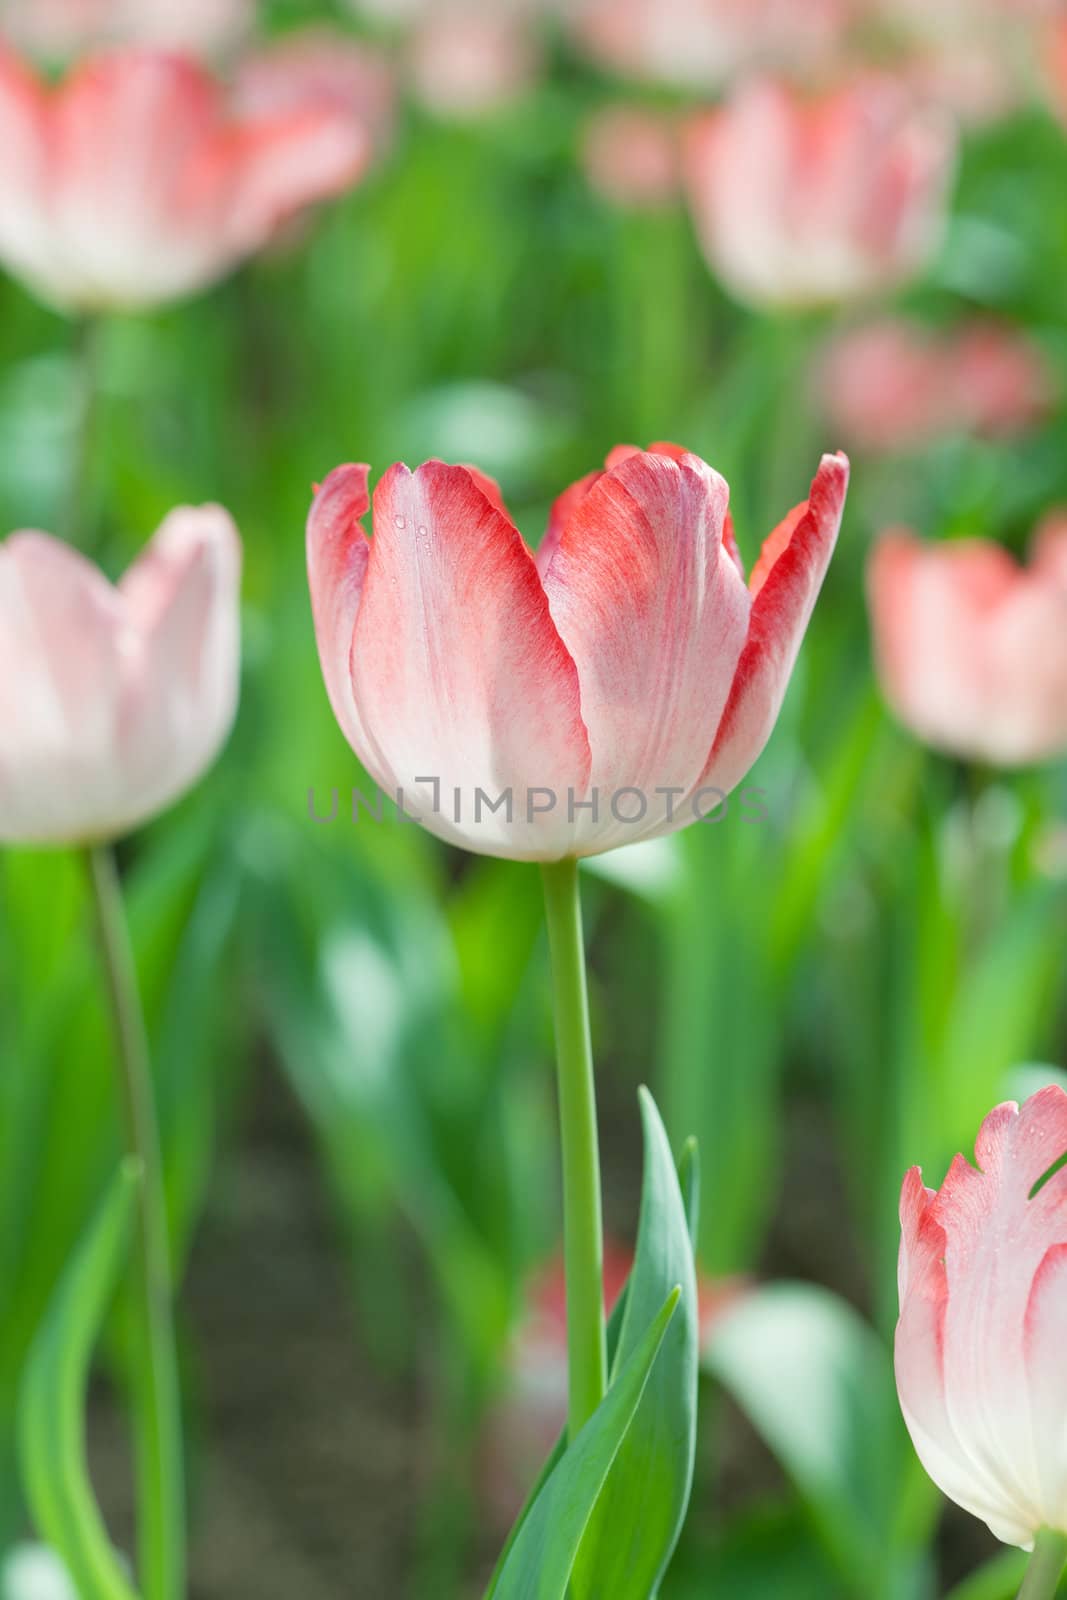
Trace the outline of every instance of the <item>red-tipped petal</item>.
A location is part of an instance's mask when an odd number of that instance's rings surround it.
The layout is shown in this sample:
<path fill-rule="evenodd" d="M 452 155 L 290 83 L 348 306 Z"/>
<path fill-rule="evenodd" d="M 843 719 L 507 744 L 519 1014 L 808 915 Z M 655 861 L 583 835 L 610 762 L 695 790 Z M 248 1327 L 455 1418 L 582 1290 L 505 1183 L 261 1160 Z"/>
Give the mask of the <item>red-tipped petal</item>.
<path fill-rule="evenodd" d="M 380 782 L 404 786 L 409 810 L 435 832 L 477 851 L 519 858 L 550 859 L 568 850 L 567 791 L 585 792 L 590 762 L 575 666 L 555 628 L 533 559 L 515 528 L 466 469 L 431 460 L 413 473 L 399 464 L 386 474 L 374 494 L 374 537 L 355 626 L 351 684 L 362 734 L 352 742 Z M 478 789 L 493 799 L 511 789 L 513 813 L 474 810 Z M 555 807 L 528 820 L 528 790 L 549 789 L 557 797 Z M 460 791 L 460 816 L 455 811 L 455 789 Z M 440 810 L 433 810 L 435 780 Z"/>
<path fill-rule="evenodd" d="M 848 485 L 849 463 L 841 454 L 824 456 L 805 507 L 792 513 L 772 536 L 753 573 L 754 598 L 747 640 L 737 668 L 730 696 L 700 781 L 728 793 L 748 771 L 762 751 L 774 727 L 806 628 L 837 540 Z"/>
<path fill-rule="evenodd" d="M 710 735 L 722 715 L 746 632 L 750 601 L 736 568 L 722 547 L 728 488 L 718 474 L 695 456 L 645 452 L 613 452 L 615 464 L 592 486 L 568 519 L 544 582 L 555 622 L 578 666 L 583 711 L 593 753 L 593 779 L 605 814 L 618 789 L 640 789 L 647 807 L 633 822 L 602 814 L 598 825 L 583 817 L 581 840 L 599 850 L 660 831 L 701 770 Z M 623 805 L 627 817 L 641 810 L 638 800 Z M 672 799 L 658 790 L 679 790 Z"/>
<path fill-rule="evenodd" d="M 366 738 L 353 695 L 351 661 L 356 620 L 361 600 L 371 548 L 361 521 L 370 508 L 368 485 L 370 469 L 366 464 L 342 466 L 331 472 L 315 496 L 307 524 L 307 564 L 313 616 L 320 659 L 330 704 L 347 739 L 362 756 Z"/>

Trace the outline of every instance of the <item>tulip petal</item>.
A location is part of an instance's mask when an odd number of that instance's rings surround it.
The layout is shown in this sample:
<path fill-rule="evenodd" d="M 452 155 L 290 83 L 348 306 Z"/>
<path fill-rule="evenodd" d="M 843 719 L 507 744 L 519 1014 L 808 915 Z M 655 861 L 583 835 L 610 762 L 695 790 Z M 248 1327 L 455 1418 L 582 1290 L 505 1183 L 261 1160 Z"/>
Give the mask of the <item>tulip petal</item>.
<path fill-rule="evenodd" d="M 1053 1086 L 1031 1097 L 1021 1109 L 1012 1102 L 997 1107 L 985 1120 L 976 1143 L 977 1169 L 958 1156 L 930 1209 L 946 1236 L 945 1260 L 949 1294 L 943 1329 L 946 1411 L 971 1461 L 1000 1486 L 1000 1524 L 1026 1529 L 1030 1538 L 1052 1510 L 1043 1501 L 1043 1477 L 1035 1447 L 1035 1423 L 1027 1359 L 1027 1321 L 1035 1281 L 1051 1244 L 1067 1243 L 1067 1172 L 1059 1171 L 1031 1197 L 1031 1192 L 1067 1150 L 1067 1094 Z"/>
<path fill-rule="evenodd" d="M 536 566 L 518 531 L 466 469 L 431 460 L 413 473 L 397 464 L 381 480 L 374 495 L 374 532 L 350 645 L 352 694 L 359 718 L 350 717 L 346 732 L 370 772 L 390 791 L 403 787 L 406 809 L 439 834 L 473 850 L 531 859 L 552 859 L 567 853 L 572 831 L 567 821 L 568 790 L 584 793 L 590 770 L 589 745 L 581 714 L 577 672 L 551 618 Z M 343 647 L 343 626 L 322 609 L 320 649 L 337 651 Z M 493 801 L 510 789 L 513 821 L 478 801 L 477 790 Z"/>
<path fill-rule="evenodd" d="M 127 662 L 119 735 L 128 790 L 136 803 L 135 817 L 157 811 L 190 786 L 214 758 L 231 728 L 237 707 L 240 650 L 238 616 L 241 557 L 238 536 L 230 516 L 218 506 L 176 509 L 164 522 L 149 546 L 123 579 L 119 590 L 139 641 L 137 656 Z"/>
<path fill-rule="evenodd" d="M 369 465 L 345 465 L 334 470 L 316 494 L 307 526 L 307 559 L 311 602 L 321 665 L 331 707 L 346 738 L 360 755 L 370 743 L 353 696 L 351 660 L 354 632 L 371 550 L 361 520 L 371 508 L 368 491 Z"/>
<path fill-rule="evenodd" d="M 82 812 L 92 817 L 108 812 L 121 780 L 116 768 L 115 705 L 119 680 L 123 616 L 118 595 L 90 562 L 61 542 L 41 533 L 14 534 L 0 549 L 0 838 L 25 841 L 44 840 L 64 833 L 69 820 Z"/>
<path fill-rule="evenodd" d="M 753 602 L 747 638 L 730 696 L 699 783 L 729 793 L 757 759 L 773 730 L 795 661 L 838 536 L 849 477 L 848 460 L 841 454 L 824 456 L 806 504 L 794 511 L 770 537 L 752 576 Z"/>
<path fill-rule="evenodd" d="M 750 602 L 740 574 L 722 546 L 728 494 L 724 480 L 696 456 L 680 453 L 679 460 L 661 451 L 619 454 L 572 512 L 544 580 L 555 623 L 578 667 L 584 719 L 589 732 L 601 816 L 579 818 L 578 849 L 591 842 L 596 851 L 635 841 L 692 819 L 673 812 L 701 771 L 710 738 L 723 712 L 747 630 Z M 624 789 L 638 792 L 622 799 L 622 817 L 612 810 L 615 795 Z"/>
<path fill-rule="evenodd" d="M 315 203 L 344 192 L 362 176 L 374 155 L 371 131 L 345 107 L 326 103 L 244 127 L 235 141 L 235 192 L 231 227 L 242 248 L 249 251 L 267 242 L 280 226 Z"/>
<path fill-rule="evenodd" d="M 42 249 L 40 218 L 40 196 L 47 191 L 46 93 L 39 81 L 12 53 L 0 44 L 0 145 L 4 153 L 4 202 L 0 209 L 0 255 L 18 271 L 39 271 Z"/>
<path fill-rule="evenodd" d="M 1028 1538 L 1025 1508 L 1019 1504 L 1014 1522 L 1005 1521 L 1005 1495 L 998 1473 L 971 1451 L 967 1437 L 958 1435 L 948 1411 L 945 1384 L 945 1324 L 950 1290 L 945 1266 L 946 1234 L 935 1212 L 937 1193 L 924 1187 L 917 1167 L 906 1174 L 901 1197 L 901 1241 L 899 1279 L 901 1312 L 895 1339 L 894 1360 L 898 1393 L 904 1418 L 918 1454 L 927 1472 L 945 1494 L 983 1521 L 998 1523 L 998 1535 L 1018 1544 Z"/>

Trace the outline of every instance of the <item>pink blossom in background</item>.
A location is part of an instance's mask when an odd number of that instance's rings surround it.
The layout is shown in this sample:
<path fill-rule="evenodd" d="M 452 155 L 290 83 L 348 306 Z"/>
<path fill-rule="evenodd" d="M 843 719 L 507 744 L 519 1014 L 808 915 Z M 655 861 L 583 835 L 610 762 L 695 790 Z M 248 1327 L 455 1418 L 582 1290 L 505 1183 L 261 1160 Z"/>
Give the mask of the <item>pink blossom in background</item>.
<path fill-rule="evenodd" d="M 945 1495 L 987 1524 L 998 1539 L 1028 1549 L 1042 1527 L 1067 1532 L 1067 1371 L 1063 1358 L 1063 1335 L 1067 1320 L 1067 1170 L 1048 1173 L 1067 1151 L 1067 1094 L 1049 1086 L 1018 1106 L 1014 1101 L 999 1105 L 985 1118 L 975 1144 L 976 1167 L 957 1154 L 939 1191 L 925 1187 L 918 1167 L 907 1173 L 901 1194 L 900 1315 L 894 1344 L 897 1387 L 905 1420 L 923 1466 Z"/>
<path fill-rule="evenodd" d="M 977 321 L 947 333 L 900 318 L 885 318 L 838 335 L 828 346 L 817 367 L 818 392 L 825 415 L 844 440 L 871 453 L 889 453 L 918 447 L 951 434 L 1009 437 L 1025 432 L 1050 412 L 1056 398 L 1052 376 L 1042 352 L 1017 330 L 989 321 Z"/>
<path fill-rule="evenodd" d="M 886 533 L 871 554 L 868 575 L 868 593 L 877 669 L 884 694 L 898 717 L 920 740 L 948 753 L 1006 768 L 1033 764 L 1067 751 L 1067 514 L 1049 518 L 1035 537 L 1029 566 L 1021 567 L 1003 547 L 979 539 L 927 545 L 905 530 Z"/>
<path fill-rule="evenodd" d="M 922 272 L 941 242 L 954 163 L 955 137 L 951 121 L 918 103 L 904 84 L 886 76 L 863 75 L 824 95 L 805 95 L 779 80 L 755 79 L 743 84 L 721 108 L 695 118 L 687 142 L 686 176 L 690 206 L 708 264 L 737 298 L 756 307 L 800 308 L 851 301 L 891 289 Z"/>
<path fill-rule="evenodd" d="M 655 209 L 665 207 L 679 196 L 681 181 L 681 154 L 678 128 L 672 116 L 636 105 L 614 105 L 594 113 L 587 122 L 581 138 L 580 164 L 592 189 L 610 203 L 629 209 Z"/>
<path fill-rule="evenodd" d="M 44 60 L 68 61 L 88 51 L 116 45 L 145 44 L 207 54 L 230 50 L 250 35 L 256 18 L 256 0 L 0 0 L 0 36 L 29 54 Z"/>
<path fill-rule="evenodd" d="M 996 37 L 977 34 L 964 40 L 931 40 L 904 61 L 900 70 L 922 98 L 951 112 L 966 126 L 978 127 L 995 122 L 1013 113 L 1025 100 L 1027 89 L 1024 73 L 1017 58 Z"/>
<path fill-rule="evenodd" d="M 84 844 L 118 838 L 164 809 L 197 781 L 216 756 L 232 725 L 238 697 L 240 545 L 231 518 L 218 507 L 176 509 L 118 585 L 114 588 L 91 562 L 59 540 L 37 532 L 15 533 L 0 548 L 0 840 L 6 843 Z"/>
<path fill-rule="evenodd" d="M 476 469 L 429 461 L 413 472 L 398 462 L 375 489 L 373 539 L 366 538 L 369 467 L 349 465 L 333 471 L 315 497 L 306 531 L 309 580 L 321 665 L 333 709 L 350 744 L 386 795 L 403 791 L 405 810 L 438 836 L 480 853 L 533 861 L 583 856 L 673 831 L 694 820 L 711 788 L 719 799 L 737 786 L 770 736 L 837 537 L 850 471 L 843 455 L 824 455 L 809 495 L 768 538 L 746 585 L 728 511 L 727 483 L 700 458 L 671 444 L 642 451 L 625 446 L 559 497 L 536 559 L 506 513 L 498 486 Z M 505 794 L 513 804 L 493 811 L 476 800 Z M 614 800 L 625 789 L 632 799 L 620 810 Z"/>
<path fill-rule="evenodd" d="M 243 114 L 231 104 L 226 87 L 190 59 L 143 48 L 89 57 L 57 87 L 49 87 L 12 53 L 0 49 L 0 133 L 6 156 L 0 175 L 0 261 L 44 299 L 69 310 L 134 309 L 180 298 L 203 288 L 266 245 L 290 219 L 311 204 L 342 192 L 358 181 L 370 157 L 370 140 L 364 119 L 332 102 L 261 115 Z"/>
<path fill-rule="evenodd" d="M 234 104 L 241 117 L 262 118 L 290 115 L 327 106 L 364 124 L 376 152 L 387 147 L 393 128 L 396 90 L 393 71 L 382 51 L 327 27 L 311 27 L 283 35 L 259 50 L 245 55 L 237 66 L 234 79 Z"/>
<path fill-rule="evenodd" d="M 1044 38 L 1043 62 L 1046 82 L 1052 108 L 1062 121 L 1067 125 L 1067 14 L 1051 23 Z"/>
<path fill-rule="evenodd" d="M 482 1476 L 485 1499 L 503 1529 L 510 1525 L 567 1422 L 568 1386 L 565 1270 L 561 1255 L 545 1265 L 527 1284 L 521 1314 L 508 1351 L 503 1386 L 488 1417 L 483 1441 Z M 703 1352 L 720 1317 L 744 1295 L 747 1285 L 742 1278 L 709 1279 L 698 1274 L 699 1348 Z M 633 1264 L 632 1252 L 609 1240 L 604 1243 L 604 1301 L 608 1316 L 621 1294 Z"/>
<path fill-rule="evenodd" d="M 492 112 L 524 95 L 535 82 L 543 64 L 539 40 L 527 17 L 512 7 L 493 9 L 461 0 L 448 0 L 413 23 L 407 44 L 406 56 L 409 85 L 416 101 L 439 116 L 459 118 L 476 117 Z"/>
<path fill-rule="evenodd" d="M 982 31 L 995 30 L 1011 30 L 1055 16 L 1062 11 L 1062 0 L 866 0 L 870 7 L 888 22 L 919 36 L 953 38 L 966 41 Z"/>
<path fill-rule="evenodd" d="M 836 48 L 848 14 L 843 0 L 807 0 L 800 6 L 793 0 L 573 0 L 564 13 L 577 44 L 605 69 L 642 81 L 661 82 L 690 89 L 713 89 L 756 67 L 773 67 L 809 75 Z"/>

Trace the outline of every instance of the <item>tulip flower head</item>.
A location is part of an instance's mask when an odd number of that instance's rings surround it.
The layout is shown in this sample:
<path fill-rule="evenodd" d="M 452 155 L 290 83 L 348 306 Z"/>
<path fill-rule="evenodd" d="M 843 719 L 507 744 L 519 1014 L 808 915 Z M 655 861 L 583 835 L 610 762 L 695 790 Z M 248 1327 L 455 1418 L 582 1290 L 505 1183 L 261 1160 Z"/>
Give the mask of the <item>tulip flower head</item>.
<path fill-rule="evenodd" d="M 765 79 L 745 81 L 722 107 L 695 120 L 688 140 L 687 183 L 695 224 L 710 267 L 738 299 L 753 306 L 799 308 L 853 301 L 891 288 L 916 275 L 926 264 L 940 243 L 955 147 L 951 121 L 918 105 L 908 90 L 893 79 L 867 74 L 828 94 L 810 98 L 780 81 Z"/>
<path fill-rule="evenodd" d="M 309 579 L 320 657 L 331 702 L 345 735 L 376 782 L 435 834 L 477 852 L 540 862 L 587 855 L 673 831 L 713 809 L 747 772 L 770 735 L 838 533 L 849 473 L 844 456 L 824 456 L 810 494 L 769 538 L 747 585 L 733 536 L 726 482 L 700 458 L 674 446 L 660 444 L 645 452 L 625 446 L 559 497 L 536 559 L 506 513 L 498 486 L 475 469 L 430 460 L 413 473 L 400 463 L 389 469 L 375 490 L 372 540 L 361 525 L 369 507 L 367 466 L 339 467 L 315 496 L 308 527 Z"/>
<path fill-rule="evenodd" d="M 235 528 L 224 510 L 211 507 L 176 509 L 115 588 L 92 563 L 66 545 L 40 532 L 16 533 L 0 548 L 0 842 L 27 844 L 91 844 L 119 837 L 162 810 L 192 786 L 216 756 L 232 724 L 238 696 L 240 548 Z"/>
<path fill-rule="evenodd" d="M 792 0 L 577 0 L 567 10 L 575 40 L 600 65 L 625 76 L 693 90 L 713 90 L 756 68 L 778 68 L 809 73 L 837 46 L 848 13 L 842 0 L 808 0 L 800 7 Z"/>
<path fill-rule="evenodd" d="M 925 1470 L 949 1498 L 986 1523 L 1001 1541 L 1029 1549 L 1042 1527 L 1067 1533 L 1067 1372 L 1063 1359 L 1063 1333 L 1067 1320 L 1067 1171 L 1056 1167 L 1067 1151 L 1067 1093 L 1055 1086 L 1041 1090 L 1022 1105 L 1003 1103 L 986 1116 L 975 1145 L 976 1168 L 957 1155 L 939 1191 L 925 1188 L 918 1168 L 907 1173 L 901 1198 L 900 1315 L 894 1344 L 897 1386 L 905 1421 Z"/>
<path fill-rule="evenodd" d="M 21 50 L 49 62 L 71 60 L 87 50 L 138 43 L 205 54 L 219 52 L 235 46 L 250 32 L 255 18 L 255 0 L 166 0 L 0 0 L 0 32 Z"/>
<path fill-rule="evenodd" d="M 193 60 L 142 48 L 89 57 L 58 87 L 49 87 L 16 57 L 0 45 L 0 131 L 6 154 L 0 182 L 0 261 L 49 303 L 70 311 L 138 309 L 183 297 L 207 286 L 264 246 L 300 210 L 351 186 L 362 173 L 370 156 L 370 138 L 363 120 L 333 101 L 265 115 L 243 114 L 229 101 L 224 86 Z"/>
<path fill-rule="evenodd" d="M 281 117 L 328 106 L 363 125 L 376 152 L 388 143 L 394 119 L 395 83 L 384 54 L 336 30 L 313 26 L 286 34 L 259 50 L 245 54 L 234 75 L 234 103 L 240 113 L 249 118 Z"/>
<path fill-rule="evenodd" d="M 1016 767 L 1039 762 L 1067 750 L 1067 516 L 1053 517 L 1038 531 L 1029 567 L 1021 567 L 1003 547 L 979 539 L 927 545 L 905 530 L 886 533 L 875 548 L 868 569 L 868 591 L 877 667 L 883 690 L 900 720 L 924 741 L 949 753 L 1001 767 Z"/>
<path fill-rule="evenodd" d="M 1008 439 L 1034 426 L 1052 407 L 1056 389 L 1042 352 L 1013 328 L 976 320 L 944 335 L 901 318 L 884 318 L 853 329 L 835 338 L 824 352 L 817 375 L 824 414 L 845 440 L 876 454 L 921 447 L 933 440 L 959 434 Z"/>
<path fill-rule="evenodd" d="M 611 204 L 635 210 L 654 210 L 670 204 L 678 194 L 681 181 L 681 162 L 677 128 L 670 117 L 636 104 L 611 106 L 592 114 L 583 131 L 580 154 L 581 164 L 591 188 Z"/>

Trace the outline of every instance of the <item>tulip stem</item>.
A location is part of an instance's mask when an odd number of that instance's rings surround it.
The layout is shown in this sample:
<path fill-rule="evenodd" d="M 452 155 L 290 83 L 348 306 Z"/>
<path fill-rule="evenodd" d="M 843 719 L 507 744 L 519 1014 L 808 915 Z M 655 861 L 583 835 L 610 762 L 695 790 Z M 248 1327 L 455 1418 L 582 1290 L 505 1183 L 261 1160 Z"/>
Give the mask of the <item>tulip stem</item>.
<path fill-rule="evenodd" d="M 1023 1584 L 1019 1592 L 1018 1600 L 1052 1600 L 1057 1592 L 1060 1579 L 1067 1564 L 1067 1535 L 1047 1529 L 1038 1533 Z"/>
<path fill-rule="evenodd" d="M 557 1049 L 559 1106 L 562 1159 L 569 1386 L 568 1429 L 571 1440 L 594 1413 L 606 1392 L 607 1370 L 603 1291 L 603 1252 L 599 1160 L 594 1079 L 577 861 L 571 859 L 542 866 L 551 965 Z"/>
<path fill-rule="evenodd" d="M 93 481 L 93 450 L 96 428 L 99 391 L 99 349 L 100 325 L 96 318 L 87 315 L 76 325 L 72 355 L 75 387 L 72 452 L 59 530 L 73 545 L 91 547 L 95 530 L 94 508 L 91 504 Z"/>
<path fill-rule="evenodd" d="M 135 1398 L 140 1566 L 144 1600 L 178 1600 L 184 1593 L 184 1477 L 178 1370 L 172 1316 L 171 1274 L 162 1163 L 146 1031 L 116 863 L 110 847 L 100 846 L 87 851 L 100 956 L 114 1031 L 119 1085 L 127 1150 L 142 1165 L 134 1272 L 135 1300 L 133 1382 Z"/>

